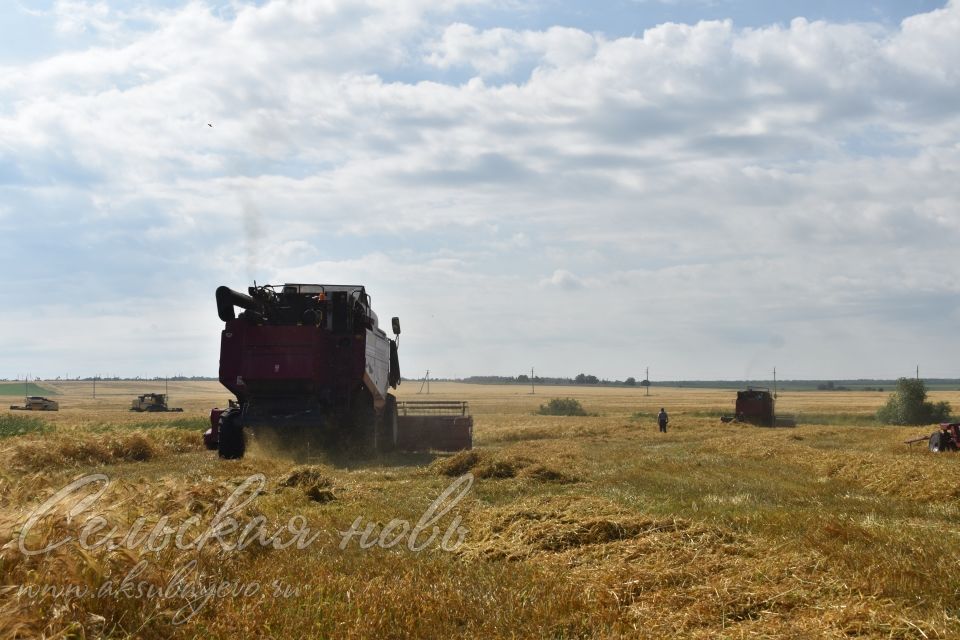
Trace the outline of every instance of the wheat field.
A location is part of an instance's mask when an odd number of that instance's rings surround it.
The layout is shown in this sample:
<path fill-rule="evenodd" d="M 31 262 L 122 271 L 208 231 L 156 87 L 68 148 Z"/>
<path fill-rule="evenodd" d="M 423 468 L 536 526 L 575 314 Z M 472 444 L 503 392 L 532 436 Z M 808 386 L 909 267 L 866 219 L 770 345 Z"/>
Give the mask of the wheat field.
<path fill-rule="evenodd" d="M 62 411 L 26 415 L 5 409 L 20 398 L 1 398 L 0 418 L 15 427 L 0 443 L 0 638 L 293 638 L 744 638 L 960 638 L 960 491 L 953 473 L 960 459 L 902 443 L 931 429 L 878 426 L 871 417 L 889 394 L 874 392 L 782 392 L 777 411 L 798 417 L 797 428 L 769 429 L 718 422 L 734 406 L 730 390 L 585 388 L 488 386 L 432 383 L 430 399 L 468 399 L 475 419 L 475 449 L 455 455 L 397 453 L 371 458 L 319 454 L 300 464 L 256 450 L 241 461 L 222 461 L 201 446 L 208 410 L 230 397 L 216 382 L 170 382 L 171 405 L 185 408 L 182 414 L 135 414 L 127 410 L 135 394 L 163 390 L 163 383 L 101 382 L 93 399 L 91 382 L 43 383 L 57 392 Z M 576 397 L 591 416 L 561 417 L 535 415 L 539 405 L 554 397 Z M 672 415 L 668 434 L 657 433 L 654 416 L 662 405 Z M 400 399 L 425 399 L 409 381 L 397 392 Z M 960 407 L 960 391 L 930 394 Z"/>

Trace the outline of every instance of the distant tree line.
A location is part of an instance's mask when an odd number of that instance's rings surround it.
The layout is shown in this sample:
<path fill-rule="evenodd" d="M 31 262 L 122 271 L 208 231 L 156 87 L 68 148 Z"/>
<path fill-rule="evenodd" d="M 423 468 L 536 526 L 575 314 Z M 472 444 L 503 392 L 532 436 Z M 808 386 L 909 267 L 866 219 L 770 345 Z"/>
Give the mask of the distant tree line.
<path fill-rule="evenodd" d="M 833 381 L 829 381 L 825 383 L 821 383 L 817 385 L 817 390 L 824 391 L 850 391 L 849 387 L 841 385 L 836 385 Z"/>
<path fill-rule="evenodd" d="M 855 389 L 841 384 L 836 384 L 832 381 L 828 381 L 826 382 L 817 384 L 816 389 L 820 391 L 849 391 L 853 390 L 868 391 L 875 391 L 884 392 L 884 387 L 866 386 Z"/>
<path fill-rule="evenodd" d="M 533 384 L 546 386 L 553 385 L 567 386 L 571 385 L 614 386 L 630 386 L 643 385 L 645 381 L 638 383 L 635 377 L 629 377 L 624 380 L 617 380 L 603 379 L 591 374 L 580 373 L 574 377 L 548 377 L 534 376 L 532 380 Z M 457 380 L 464 383 L 479 384 L 522 384 L 527 385 L 531 384 L 531 377 L 526 374 L 521 374 L 515 377 L 507 376 L 472 376 Z"/>

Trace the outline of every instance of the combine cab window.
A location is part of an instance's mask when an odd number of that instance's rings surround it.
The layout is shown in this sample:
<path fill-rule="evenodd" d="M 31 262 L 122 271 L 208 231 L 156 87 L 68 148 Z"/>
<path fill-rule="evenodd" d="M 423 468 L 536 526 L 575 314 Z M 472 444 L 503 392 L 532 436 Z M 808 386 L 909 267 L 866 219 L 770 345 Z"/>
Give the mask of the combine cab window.
<path fill-rule="evenodd" d="M 349 311 L 348 294 L 344 291 L 338 291 L 333 293 L 332 308 L 332 328 L 333 332 L 339 334 L 348 332 L 350 328 L 349 321 Z"/>

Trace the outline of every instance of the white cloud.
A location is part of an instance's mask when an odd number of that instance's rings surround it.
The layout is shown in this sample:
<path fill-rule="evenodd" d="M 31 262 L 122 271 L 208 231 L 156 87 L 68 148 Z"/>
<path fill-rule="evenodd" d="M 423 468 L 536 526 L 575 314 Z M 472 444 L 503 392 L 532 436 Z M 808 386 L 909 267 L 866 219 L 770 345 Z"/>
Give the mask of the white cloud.
<path fill-rule="evenodd" d="M 950 0 L 943 9 L 910 17 L 903 21 L 902 28 L 892 39 L 887 48 L 887 54 L 911 72 L 919 76 L 928 76 L 944 84 L 955 83 L 960 72 L 955 62 L 960 56 L 960 41 L 956 38 L 960 25 L 960 4 L 955 0 Z"/>
<path fill-rule="evenodd" d="M 440 41 L 428 46 L 429 52 L 425 59 L 427 63 L 442 69 L 454 67 L 471 67 L 483 75 L 501 75 L 512 71 L 521 63 L 543 63 L 553 66 L 561 66 L 575 64 L 591 57 L 595 51 L 597 44 L 594 37 L 577 29 L 554 27 L 542 32 L 525 31 L 497 28 L 481 31 L 467 24 L 455 23 L 446 28 Z"/>
<path fill-rule="evenodd" d="M 584 288 L 584 282 L 572 273 L 566 270 L 558 269 L 553 272 L 552 276 L 541 280 L 541 286 L 545 286 L 556 287 L 564 290 L 571 291 Z"/>

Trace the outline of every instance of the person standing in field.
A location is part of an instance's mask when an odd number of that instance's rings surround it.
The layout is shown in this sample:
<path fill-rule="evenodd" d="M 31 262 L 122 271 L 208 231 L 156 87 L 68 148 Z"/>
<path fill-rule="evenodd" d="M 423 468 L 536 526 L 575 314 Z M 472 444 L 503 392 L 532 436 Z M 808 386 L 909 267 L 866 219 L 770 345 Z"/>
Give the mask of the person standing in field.
<path fill-rule="evenodd" d="M 658 418 L 659 432 L 666 433 L 667 429 L 668 419 L 668 415 L 664 408 L 661 408 L 657 418 Z"/>

